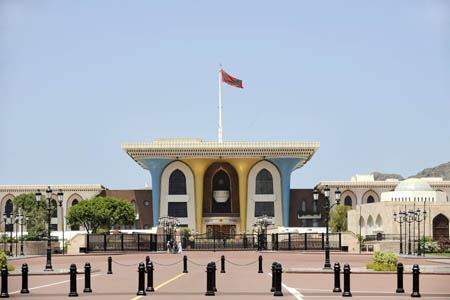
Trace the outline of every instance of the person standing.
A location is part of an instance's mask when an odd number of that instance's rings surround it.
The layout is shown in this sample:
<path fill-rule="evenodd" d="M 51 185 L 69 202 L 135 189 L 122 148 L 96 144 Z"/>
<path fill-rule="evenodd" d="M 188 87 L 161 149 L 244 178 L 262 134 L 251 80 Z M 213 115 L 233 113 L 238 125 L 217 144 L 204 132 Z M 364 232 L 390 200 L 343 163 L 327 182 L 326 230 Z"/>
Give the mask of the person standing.
<path fill-rule="evenodd" d="M 181 239 L 178 244 L 178 253 L 181 254 L 182 254 L 182 246 Z"/>

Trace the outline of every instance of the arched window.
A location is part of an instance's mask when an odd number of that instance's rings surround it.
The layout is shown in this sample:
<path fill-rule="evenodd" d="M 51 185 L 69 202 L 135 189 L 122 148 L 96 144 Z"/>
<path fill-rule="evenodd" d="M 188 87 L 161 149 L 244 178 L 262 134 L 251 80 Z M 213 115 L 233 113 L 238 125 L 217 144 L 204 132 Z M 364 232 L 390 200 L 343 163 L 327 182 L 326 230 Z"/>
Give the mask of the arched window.
<path fill-rule="evenodd" d="M 313 213 L 317 213 L 318 212 L 318 208 L 317 201 L 313 201 Z M 317 227 L 319 226 L 314 226 L 313 224 L 313 227 Z"/>
<path fill-rule="evenodd" d="M 306 212 L 306 200 L 302 200 L 301 204 L 301 208 L 302 212 Z"/>
<path fill-rule="evenodd" d="M 5 224 L 5 231 L 8 232 L 12 232 L 13 230 L 12 217 L 13 207 L 12 200 L 7 200 L 6 204 L 5 205 L 5 209 L 6 217 L 9 218 L 10 218 L 7 224 L 6 226 Z M 9 224 L 10 223 L 12 224 Z"/>
<path fill-rule="evenodd" d="M 344 204 L 345 206 L 349 206 L 352 207 L 352 198 L 350 196 L 346 196 L 344 200 Z"/>
<path fill-rule="evenodd" d="M 58 214 L 58 208 L 56 200 L 53 199 L 51 202 L 52 214 L 51 218 L 52 217 L 53 218 L 57 218 Z"/>
<path fill-rule="evenodd" d="M 169 178 L 169 195 L 184 195 L 187 193 L 186 190 L 186 178 L 184 174 L 181 170 L 177 169 L 173 171 Z"/>
<path fill-rule="evenodd" d="M 258 194 L 273 194 L 273 179 L 271 173 L 265 168 L 258 172 L 258 173 L 256 177 L 256 189 L 255 193 Z"/>
<path fill-rule="evenodd" d="M 382 230 L 383 228 L 383 224 L 382 219 L 380 215 L 378 215 L 376 219 L 376 225 L 378 229 L 378 230 Z"/>
<path fill-rule="evenodd" d="M 71 226 L 71 230 L 77 231 L 80 230 L 80 226 L 78 225 L 74 226 Z M 71 206 L 74 206 L 78 204 L 80 202 L 76 199 L 74 199 L 71 204 Z"/>
<path fill-rule="evenodd" d="M 368 230 L 365 232 L 368 233 L 369 235 L 373 234 L 373 225 L 374 225 L 372 216 L 369 216 L 368 219 L 367 224 Z"/>
<path fill-rule="evenodd" d="M 56 218 L 56 222 L 54 224 L 53 222 L 55 221 L 52 221 L 51 227 L 53 232 L 58 230 L 58 208 L 57 203 L 55 199 L 52 199 L 51 202 L 52 213 L 51 218 Z"/>
<path fill-rule="evenodd" d="M 374 203 L 375 201 L 372 195 L 370 195 L 367 199 L 367 203 Z"/>

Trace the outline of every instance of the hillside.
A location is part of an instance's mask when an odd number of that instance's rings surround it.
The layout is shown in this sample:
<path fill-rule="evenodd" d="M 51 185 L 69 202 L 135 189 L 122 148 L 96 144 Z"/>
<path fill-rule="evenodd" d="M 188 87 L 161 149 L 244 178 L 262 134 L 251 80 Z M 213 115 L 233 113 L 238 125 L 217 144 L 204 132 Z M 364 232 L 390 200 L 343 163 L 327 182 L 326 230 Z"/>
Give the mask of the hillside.
<path fill-rule="evenodd" d="M 427 168 L 419 172 L 415 175 L 410 176 L 407 178 L 416 177 L 442 177 L 444 181 L 445 180 L 450 180 L 450 162 L 447 162 L 431 168 Z M 399 180 L 403 180 L 404 179 L 401 175 L 397 174 L 392 174 L 376 172 L 371 173 L 374 175 L 374 179 L 378 181 L 383 181 L 389 178 L 394 178 Z"/>

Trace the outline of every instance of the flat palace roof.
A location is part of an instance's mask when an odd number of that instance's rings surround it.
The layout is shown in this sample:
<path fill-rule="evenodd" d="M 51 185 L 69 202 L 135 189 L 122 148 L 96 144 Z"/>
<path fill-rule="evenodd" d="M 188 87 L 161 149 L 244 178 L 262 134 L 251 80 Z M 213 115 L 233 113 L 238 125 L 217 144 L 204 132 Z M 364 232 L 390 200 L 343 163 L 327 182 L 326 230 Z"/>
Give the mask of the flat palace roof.
<path fill-rule="evenodd" d="M 277 158 L 281 157 L 292 158 L 301 158 L 309 160 L 319 148 L 320 143 L 316 142 L 221 142 L 188 142 L 178 141 L 174 142 L 160 141 L 150 143 L 128 143 L 122 144 L 122 148 L 128 155 L 134 159 L 157 158 L 244 158 Z"/>

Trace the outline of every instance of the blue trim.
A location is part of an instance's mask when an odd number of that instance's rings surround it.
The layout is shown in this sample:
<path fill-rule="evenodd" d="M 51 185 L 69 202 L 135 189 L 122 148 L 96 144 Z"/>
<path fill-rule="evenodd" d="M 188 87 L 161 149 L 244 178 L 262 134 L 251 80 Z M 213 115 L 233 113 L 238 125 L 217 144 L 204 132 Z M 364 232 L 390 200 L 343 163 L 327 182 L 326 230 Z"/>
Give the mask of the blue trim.
<path fill-rule="evenodd" d="M 146 169 L 150 171 L 152 179 L 152 192 L 153 214 L 153 226 L 157 226 L 158 224 L 160 204 L 160 193 L 161 179 L 161 175 L 163 171 L 167 165 L 174 161 L 173 159 L 137 159 L 144 165 Z"/>
<path fill-rule="evenodd" d="M 288 227 L 289 225 L 289 216 L 290 194 L 290 186 L 291 174 L 297 164 L 304 159 L 300 158 L 269 158 L 268 160 L 275 164 L 278 168 L 280 172 L 281 176 L 282 188 L 282 199 L 283 221 L 283 226 Z"/>

